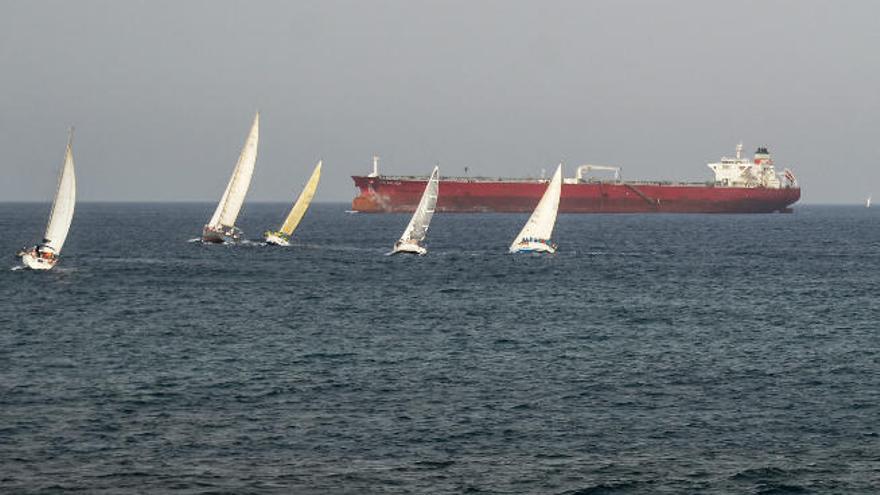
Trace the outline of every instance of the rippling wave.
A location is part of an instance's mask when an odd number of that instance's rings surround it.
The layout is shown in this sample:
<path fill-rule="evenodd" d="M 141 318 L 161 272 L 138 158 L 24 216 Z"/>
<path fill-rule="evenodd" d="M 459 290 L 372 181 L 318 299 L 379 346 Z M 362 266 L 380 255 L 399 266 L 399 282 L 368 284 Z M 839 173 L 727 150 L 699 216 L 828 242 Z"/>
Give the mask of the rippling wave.
<path fill-rule="evenodd" d="M 555 233 L 561 250 L 554 256 L 511 256 L 506 249 L 528 215 L 435 215 L 425 257 L 384 257 L 409 221 L 406 215 L 349 215 L 346 205 L 313 205 L 288 249 L 262 248 L 258 235 L 279 221 L 289 205 L 247 205 L 240 226 L 254 239 L 243 245 L 204 246 L 194 241 L 214 205 L 86 204 L 79 206 L 61 264 L 50 272 L 0 271 L 0 486 L 3 492 L 163 493 L 536 493 L 559 494 L 695 493 L 876 493 L 880 476 L 880 331 L 880 213 L 862 208 L 800 207 L 791 215 L 561 215 Z M 47 206 L 0 204 L 0 249 L 12 256 L 22 245 L 39 239 Z"/>

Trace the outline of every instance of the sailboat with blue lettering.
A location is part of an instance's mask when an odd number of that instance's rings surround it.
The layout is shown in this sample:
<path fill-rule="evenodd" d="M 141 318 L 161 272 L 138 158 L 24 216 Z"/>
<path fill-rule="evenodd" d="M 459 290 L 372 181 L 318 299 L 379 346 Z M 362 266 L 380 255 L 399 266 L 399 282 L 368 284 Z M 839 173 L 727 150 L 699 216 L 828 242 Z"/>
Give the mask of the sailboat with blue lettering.
<path fill-rule="evenodd" d="M 555 253 L 557 246 L 552 242 L 551 238 L 557 216 L 559 203 L 561 195 L 562 177 L 562 165 L 560 164 L 552 177 L 544 194 L 527 222 L 509 248 L 510 253 Z"/>

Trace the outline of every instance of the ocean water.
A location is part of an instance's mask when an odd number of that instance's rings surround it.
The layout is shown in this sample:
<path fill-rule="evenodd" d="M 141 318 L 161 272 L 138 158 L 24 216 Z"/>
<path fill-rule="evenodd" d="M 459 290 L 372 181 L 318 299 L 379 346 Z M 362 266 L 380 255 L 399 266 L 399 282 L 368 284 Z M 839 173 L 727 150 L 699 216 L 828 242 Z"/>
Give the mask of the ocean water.
<path fill-rule="evenodd" d="M 192 244 L 213 207 L 208 204 L 80 204 L 61 265 L 47 274 L 12 269 L 15 250 L 40 238 L 49 206 L 44 204 L 0 204 L 0 249 L 8 263 L 0 272 L 0 491 L 13 493 L 81 491 L 89 493 L 527 493 L 550 494 L 659 493 L 878 493 L 880 478 L 880 208 L 798 206 L 792 215 L 560 215 L 555 234 L 561 249 L 556 256 L 511 256 L 505 252 L 526 214 L 436 215 L 430 232 L 428 257 L 384 257 L 405 226 L 408 216 L 348 214 L 344 204 L 318 204 L 308 213 L 292 248 Z M 288 204 L 251 204 L 243 211 L 241 225 L 251 239 L 280 222 Z"/>

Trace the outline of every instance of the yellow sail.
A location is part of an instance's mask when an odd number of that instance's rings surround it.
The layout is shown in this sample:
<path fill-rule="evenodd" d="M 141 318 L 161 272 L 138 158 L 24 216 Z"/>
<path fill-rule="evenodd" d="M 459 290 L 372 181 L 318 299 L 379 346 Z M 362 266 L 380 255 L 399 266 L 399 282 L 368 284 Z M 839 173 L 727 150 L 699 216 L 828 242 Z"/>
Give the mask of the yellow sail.
<path fill-rule="evenodd" d="M 319 161 L 314 170 L 310 178 L 287 217 L 282 226 L 280 231 L 289 237 L 297 227 L 307 210 L 314 196 L 320 177 L 322 162 Z"/>

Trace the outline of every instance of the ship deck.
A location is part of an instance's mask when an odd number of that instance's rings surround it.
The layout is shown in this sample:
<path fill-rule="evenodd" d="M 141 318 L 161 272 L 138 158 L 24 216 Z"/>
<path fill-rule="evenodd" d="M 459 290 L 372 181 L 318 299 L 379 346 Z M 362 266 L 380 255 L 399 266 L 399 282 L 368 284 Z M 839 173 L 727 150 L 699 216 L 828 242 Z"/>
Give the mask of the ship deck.
<path fill-rule="evenodd" d="M 590 184 L 613 185 L 640 185 L 663 186 L 706 187 L 728 187 L 717 184 L 713 181 L 705 181 L 701 182 L 693 181 L 685 182 L 652 180 L 584 180 L 578 181 L 573 178 L 563 178 L 565 184 Z M 516 183 L 531 184 L 548 182 L 550 178 L 523 178 L 489 177 L 476 176 L 472 177 L 463 177 L 459 176 L 449 177 L 440 176 L 440 182 L 472 183 Z M 376 177 L 360 176 L 354 176 L 357 180 L 362 178 L 404 182 L 413 181 L 424 182 L 428 181 L 428 176 L 397 176 L 381 175 Z"/>

